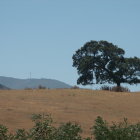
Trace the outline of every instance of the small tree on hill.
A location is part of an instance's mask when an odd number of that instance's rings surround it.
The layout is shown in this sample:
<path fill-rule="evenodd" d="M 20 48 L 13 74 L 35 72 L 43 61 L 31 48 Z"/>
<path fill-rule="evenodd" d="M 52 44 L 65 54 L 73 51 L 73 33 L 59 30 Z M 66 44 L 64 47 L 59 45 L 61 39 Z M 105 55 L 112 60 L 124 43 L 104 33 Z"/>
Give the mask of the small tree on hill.
<path fill-rule="evenodd" d="M 89 84 L 93 84 L 94 79 L 95 80 L 97 84 L 110 83 L 110 84 L 114 83 L 117 84 L 117 87 L 120 87 L 121 83 L 135 84 L 140 83 L 140 58 L 136 57 L 132 58 L 128 58 L 124 57 L 125 51 L 117 46 L 113 44 L 106 41 L 92 41 L 88 42 L 82 47 L 76 51 L 72 58 L 73 58 L 73 67 L 76 67 L 79 75 L 79 77 L 77 81 L 77 84 L 87 85 Z"/>

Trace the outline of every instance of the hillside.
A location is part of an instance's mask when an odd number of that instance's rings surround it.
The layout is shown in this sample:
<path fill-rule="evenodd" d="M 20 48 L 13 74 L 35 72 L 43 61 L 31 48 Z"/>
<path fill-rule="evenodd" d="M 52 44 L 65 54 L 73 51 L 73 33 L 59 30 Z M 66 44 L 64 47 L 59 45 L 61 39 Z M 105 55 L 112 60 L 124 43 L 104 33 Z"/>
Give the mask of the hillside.
<path fill-rule="evenodd" d="M 1 84 L 0 85 L 0 89 L 5 90 L 9 89 L 9 88 Z"/>
<path fill-rule="evenodd" d="M 121 121 L 126 116 L 131 123 L 140 121 L 140 93 L 118 93 L 103 91 L 80 90 L 80 89 L 75 90 L 73 89 L 49 89 L 51 90 L 45 89 L 47 90 L 0 90 L 0 124 L 4 124 L 9 128 L 11 132 L 15 131 L 18 128 L 31 128 L 33 124 L 30 119 L 32 114 L 37 113 L 47 113 L 51 114 L 56 126 L 60 123 L 70 121 L 80 123 L 84 131 L 84 135 L 88 135 L 90 132 L 89 128 L 93 125 L 94 121 L 97 116 L 101 116 L 109 122 L 114 121 Z"/>
<path fill-rule="evenodd" d="M 18 89 L 33 88 L 38 88 L 39 85 L 40 87 L 40 85 L 47 88 L 70 88 L 71 86 L 63 82 L 57 80 L 51 79 L 20 79 L 9 77 L 0 76 L 0 83 L 12 89 Z"/>

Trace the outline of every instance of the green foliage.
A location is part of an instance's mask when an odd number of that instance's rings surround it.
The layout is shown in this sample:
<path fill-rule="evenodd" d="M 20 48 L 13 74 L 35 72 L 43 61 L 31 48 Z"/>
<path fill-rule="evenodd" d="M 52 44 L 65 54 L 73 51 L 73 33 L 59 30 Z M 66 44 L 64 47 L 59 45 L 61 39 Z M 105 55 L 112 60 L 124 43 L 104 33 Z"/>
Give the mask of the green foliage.
<path fill-rule="evenodd" d="M 67 123 L 62 125 L 58 128 L 58 129 L 56 133 L 56 139 L 54 140 L 82 140 L 82 136 L 81 138 L 80 134 L 82 132 L 81 127 L 77 124 L 73 124 L 70 122 Z"/>
<path fill-rule="evenodd" d="M 7 140 L 8 139 L 8 135 L 7 137 L 8 133 L 7 135 L 8 130 L 5 126 L 1 125 L 0 126 L 0 140 Z"/>
<path fill-rule="evenodd" d="M 51 140 L 53 137 L 55 130 L 56 129 L 52 126 L 52 122 L 53 122 L 51 117 L 49 116 L 51 115 L 43 115 L 45 114 L 41 115 L 40 114 L 38 115 L 33 115 L 32 119 L 35 124 L 35 126 L 31 129 L 30 133 L 31 133 L 32 140 Z"/>
<path fill-rule="evenodd" d="M 135 125 L 129 125 L 127 119 L 125 118 L 123 122 L 117 123 L 119 124 L 114 123 L 111 125 L 110 125 L 104 120 L 100 117 L 97 117 L 96 121 L 95 119 L 95 124 L 92 129 L 96 140 L 139 140 L 140 138 L 140 125 L 139 123 Z"/>
<path fill-rule="evenodd" d="M 104 90 L 110 91 L 121 92 L 130 92 L 129 88 L 120 86 L 119 87 L 117 86 L 110 87 L 110 86 L 105 85 L 103 86 L 99 89 Z"/>
<path fill-rule="evenodd" d="M 79 77 L 77 81 L 77 84 L 87 85 L 88 84 L 93 84 L 95 80 L 97 84 L 110 83 L 115 83 L 119 87 L 121 83 L 135 84 L 140 83 L 140 58 L 135 57 L 133 58 L 126 58 L 124 57 L 125 51 L 117 46 L 113 44 L 106 41 L 91 41 L 89 42 L 88 42 L 82 47 L 76 51 L 72 58 L 73 58 L 73 67 L 76 67 L 79 75 Z"/>
<path fill-rule="evenodd" d="M 121 92 L 130 92 L 129 88 L 120 86 L 121 87 L 114 86 L 110 88 L 110 91 Z"/>
<path fill-rule="evenodd" d="M 14 135 L 14 140 L 29 140 L 30 139 L 30 135 L 27 131 L 26 133 L 26 130 L 22 129 L 18 129 L 16 132 L 15 137 Z"/>
<path fill-rule="evenodd" d="M 104 120 L 100 117 L 97 117 L 96 121 L 95 119 L 95 125 L 91 128 L 92 132 L 91 139 L 90 137 L 86 138 L 82 138 L 81 133 L 83 132 L 79 124 L 73 123 L 70 122 L 62 124 L 58 127 L 57 128 L 53 126 L 52 125 L 52 119 L 50 115 L 42 115 L 38 114 L 40 115 L 33 115 L 32 119 L 35 124 L 33 128 L 31 130 L 27 131 L 23 129 L 18 129 L 15 134 L 9 134 L 8 130 L 5 126 L 1 125 L 0 126 L 0 140 L 93 140 L 139 140 L 140 138 L 140 123 L 134 124 L 135 125 L 130 125 L 127 120 L 128 119 L 124 119 L 124 121 L 119 123 L 112 123 L 112 125 L 110 125 Z"/>

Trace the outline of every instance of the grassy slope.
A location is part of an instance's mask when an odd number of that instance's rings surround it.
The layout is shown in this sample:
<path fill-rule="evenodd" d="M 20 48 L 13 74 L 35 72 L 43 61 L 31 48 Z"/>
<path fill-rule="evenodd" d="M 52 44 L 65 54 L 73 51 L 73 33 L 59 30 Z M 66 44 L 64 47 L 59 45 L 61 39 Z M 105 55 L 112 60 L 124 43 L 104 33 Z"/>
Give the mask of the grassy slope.
<path fill-rule="evenodd" d="M 81 124 L 84 130 L 86 135 L 89 134 L 89 129 L 93 124 L 96 117 L 100 115 L 105 119 L 109 121 L 121 121 L 124 117 L 128 118 L 130 122 L 136 122 L 140 121 L 140 93 L 116 93 L 104 91 L 79 90 L 70 89 L 59 89 L 55 90 L 9 90 L 3 91 L 5 90 L 0 90 L 0 124 L 6 125 L 12 132 L 19 128 L 23 128 L 27 129 L 32 127 L 32 123 L 30 119 L 32 113 L 50 113 L 52 116 L 57 126 L 61 122 L 73 121 Z"/>

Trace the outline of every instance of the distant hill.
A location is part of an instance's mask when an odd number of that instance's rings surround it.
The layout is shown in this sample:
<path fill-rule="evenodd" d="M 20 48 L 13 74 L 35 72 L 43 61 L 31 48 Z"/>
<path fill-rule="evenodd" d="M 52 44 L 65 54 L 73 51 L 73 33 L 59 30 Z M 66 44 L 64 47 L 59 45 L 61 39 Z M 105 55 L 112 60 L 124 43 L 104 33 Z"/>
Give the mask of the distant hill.
<path fill-rule="evenodd" d="M 5 90 L 11 89 L 1 84 L 0 85 L 0 89 Z"/>
<path fill-rule="evenodd" d="M 40 79 L 20 79 L 9 77 L 0 76 L 0 84 L 5 85 L 5 86 L 10 88 L 11 89 L 18 89 L 33 88 L 39 88 L 37 87 L 42 86 L 48 88 L 71 88 L 71 86 L 63 82 L 57 80 L 49 79 L 44 79 L 46 78 Z"/>

